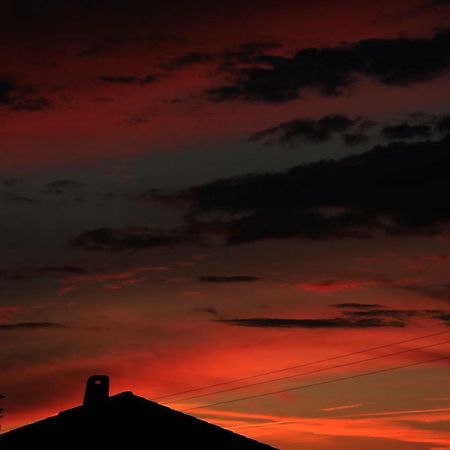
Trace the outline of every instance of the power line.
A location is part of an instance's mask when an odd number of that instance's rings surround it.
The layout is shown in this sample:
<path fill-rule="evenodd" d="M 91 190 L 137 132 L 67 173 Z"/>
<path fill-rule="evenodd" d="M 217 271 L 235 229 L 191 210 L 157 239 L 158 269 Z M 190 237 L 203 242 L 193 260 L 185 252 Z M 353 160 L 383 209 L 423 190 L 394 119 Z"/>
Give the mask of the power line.
<path fill-rule="evenodd" d="M 324 381 L 303 385 L 296 386 L 260 394 L 228 400 L 207 404 L 182 410 L 180 411 L 185 412 L 200 409 L 222 405 L 240 401 L 248 400 L 262 397 L 286 392 L 314 387 L 357 378 L 383 373 L 430 363 L 450 359 L 449 355 L 444 357 L 436 358 L 393 367 L 374 371 L 366 372 L 350 376 L 342 377 Z"/>
<path fill-rule="evenodd" d="M 301 368 L 325 362 L 346 358 L 352 356 L 393 346 L 403 344 L 444 334 L 450 333 L 450 330 L 429 334 L 392 343 L 379 346 L 372 347 L 357 351 L 339 355 L 310 362 L 277 369 L 271 370 L 248 376 L 234 379 L 222 382 L 185 390 L 153 398 L 155 401 L 190 393 L 200 391 L 211 388 L 223 386 L 260 377 L 273 374 Z"/>
<path fill-rule="evenodd" d="M 201 394 L 188 397 L 177 400 L 177 402 L 181 402 L 227 392 L 243 389 L 289 379 L 296 378 L 301 376 L 313 374 L 334 369 L 346 367 L 362 363 L 407 353 L 450 343 L 450 339 L 439 343 L 429 344 L 424 346 L 408 349 L 364 359 L 362 360 L 351 362 L 323 368 L 316 369 L 311 371 L 285 376 L 244 385 L 220 390 L 209 393 Z"/>

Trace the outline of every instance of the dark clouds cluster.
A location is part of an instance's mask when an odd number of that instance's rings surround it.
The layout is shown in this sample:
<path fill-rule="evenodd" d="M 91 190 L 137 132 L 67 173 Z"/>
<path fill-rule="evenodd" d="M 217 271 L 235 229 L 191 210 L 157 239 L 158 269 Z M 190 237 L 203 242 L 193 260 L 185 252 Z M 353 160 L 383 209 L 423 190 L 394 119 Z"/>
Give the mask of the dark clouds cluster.
<path fill-rule="evenodd" d="M 381 133 L 384 138 L 392 140 L 397 140 L 417 138 L 426 138 L 430 137 L 432 129 L 427 125 L 411 125 L 407 123 L 403 123 L 398 125 L 388 126 L 383 128 Z"/>
<path fill-rule="evenodd" d="M 436 128 L 439 132 L 444 133 L 450 133 L 450 114 L 446 115 L 444 115 L 439 117 L 436 124 Z"/>
<path fill-rule="evenodd" d="M 249 136 L 249 141 L 261 142 L 265 144 L 275 144 L 292 147 L 304 143 L 324 143 L 338 136 L 348 147 L 368 141 L 369 137 L 366 133 L 368 129 L 374 127 L 378 123 L 370 119 L 362 117 L 351 118 L 341 113 L 326 115 L 316 119 L 306 117 L 296 118 L 256 132 Z M 392 124 L 386 124 L 380 128 L 380 136 L 388 141 L 413 140 L 437 138 L 450 132 L 450 115 L 426 115 L 420 113 L 412 115 L 405 120 Z"/>
<path fill-rule="evenodd" d="M 328 329 L 357 328 L 369 328 L 392 327 L 405 327 L 404 323 L 400 321 L 387 321 L 382 319 L 376 318 L 348 319 L 342 318 L 318 319 L 293 319 L 271 318 L 248 318 L 244 319 L 219 319 L 215 321 L 227 324 L 247 327 L 268 328 L 300 328 L 311 329 L 324 328 Z"/>
<path fill-rule="evenodd" d="M 281 47 L 280 43 L 273 41 L 249 41 L 238 46 L 230 47 L 218 52 L 203 53 L 195 51 L 191 51 L 173 59 L 163 65 L 163 69 L 173 70 L 177 70 L 194 65 L 201 64 L 209 64 L 213 63 L 217 65 L 219 71 L 229 73 L 233 73 L 243 65 L 258 63 L 259 59 L 264 56 L 267 51 L 276 49 Z"/>
<path fill-rule="evenodd" d="M 24 330 L 47 329 L 57 329 L 66 328 L 66 326 L 62 324 L 53 322 L 19 322 L 21 323 L 0 324 L 0 331 Z"/>
<path fill-rule="evenodd" d="M 45 185 L 44 190 L 45 193 L 58 194 L 62 194 L 66 191 L 81 187 L 83 186 L 83 183 L 75 180 L 61 179 L 63 180 L 56 180 L 49 183 Z"/>
<path fill-rule="evenodd" d="M 318 143 L 327 141 L 331 139 L 335 136 L 340 136 L 347 145 L 356 145 L 368 139 L 361 131 L 375 124 L 374 122 L 361 118 L 352 119 L 343 114 L 332 114 L 323 116 L 319 119 L 304 118 L 300 118 L 278 124 L 274 126 L 255 133 L 250 136 L 250 141 L 261 141 L 265 143 L 274 143 L 291 146 L 298 143 L 305 142 Z"/>
<path fill-rule="evenodd" d="M 100 80 L 104 82 L 120 84 L 132 84 L 145 85 L 156 82 L 158 78 L 155 74 L 152 74 L 141 77 L 133 76 L 107 75 L 101 76 Z"/>
<path fill-rule="evenodd" d="M 320 329 L 324 328 L 331 329 L 397 327 L 404 327 L 408 325 L 413 318 L 426 318 L 439 321 L 450 327 L 450 315 L 448 311 L 434 310 L 410 310 L 388 309 L 365 309 L 367 305 L 362 305 L 363 310 L 353 310 L 357 304 L 350 304 L 350 310 L 343 311 L 341 317 L 327 318 L 306 319 L 278 318 L 249 318 L 217 319 L 214 321 L 227 324 L 247 327 L 268 328 L 291 328 Z"/>
<path fill-rule="evenodd" d="M 439 234 L 448 231 L 450 224 L 450 207 L 447 193 L 450 189 L 450 137 L 445 137 L 437 141 L 394 142 L 384 146 L 376 146 L 370 151 L 336 160 L 324 160 L 314 163 L 297 166 L 285 172 L 250 175 L 221 180 L 193 187 L 173 196 L 189 201 L 191 206 L 190 220 L 197 220 L 195 226 L 208 232 L 226 233 L 228 245 L 273 238 L 304 238 L 309 239 L 354 238 L 370 238 L 381 233 L 396 236 Z M 222 213 L 222 219 L 204 220 L 208 213 Z"/>
<path fill-rule="evenodd" d="M 203 53 L 195 51 L 191 51 L 171 60 L 163 65 L 163 68 L 169 70 L 177 70 L 181 69 L 198 64 L 205 64 L 210 63 L 216 60 L 216 54 L 210 53 Z"/>
<path fill-rule="evenodd" d="M 195 240 L 194 233 L 188 230 L 181 230 L 173 232 L 165 232 L 144 227 L 131 227 L 122 229 L 104 227 L 85 231 L 71 241 L 74 246 L 82 249 L 91 250 L 107 250 L 116 251 L 145 249 L 159 247 L 167 247 L 189 243 Z"/>
<path fill-rule="evenodd" d="M 316 119 L 306 117 L 296 118 L 259 131 L 250 135 L 249 140 L 271 145 L 275 144 L 292 147 L 304 143 L 324 143 L 338 136 L 347 146 L 354 146 L 368 141 L 369 137 L 366 133 L 368 129 L 378 124 L 370 119 L 362 117 L 351 118 L 341 113 L 326 115 Z M 385 124 L 380 130 L 381 137 L 389 141 L 429 139 L 439 137 L 450 132 L 450 115 L 433 115 L 429 116 L 418 113 L 403 121 L 392 124 Z"/>
<path fill-rule="evenodd" d="M 348 309 L 363 309 L 367 308 L 371 309 L 376 308 L 381 308 L 382 305 L 378 304 L 361 303 L 357 303 L 351 302 L 353 303 L 341 303 L 330 305 L 337 308 Z"/>
<path fill-rule="evenodd" d="M 449 312 L 445 312 L 439 311 L 435 313 L 434 318 L 443 322 L 448 326 L 450 327 L 450 314 Z"/>
<path fill-rule="evenodd" d="M 450 207 L 447 193 L 450 189 L 450 136 L 444 136 L 439 139 L 408 142 L 395 142 L 377 146 L 366 152 L 334 160 L 325 160 L 296 166 L 284 172 L 247 175 L 215 181 L 172 193 L 153 189 L 132 198 L 144 201 L 158 201 L 170 206 L 187 207 L 185 228 L 168 232 L 145 228 L 133 228 L 115 229 L 106 227 L 85 231 L 72 241 L 75 247 L 94 250 L 120 250 L 159 247 L 198 242 L 198 238 L 210 235 L 224 236 L 227 244 L 233 245 L 269 239 L 307 239 L 318 240 L 352 238 L 368 239 L 382 235 L 395 236 L 427 236 L 443 234 L 450 230 Z M 326 129 L 346 129 L 356 122 L 345 117 L 325 116 L 321 126 L 328 122 Z M 202 277 L 200 281 L 213 282 L 254 281 L 231 277 Z M 434 120 L 436 125 L 446 123 L 447 116 L 441 116 Z"/>
<path fill-rule="evenodd" d="M 0 106 L 6 107 L 12 111 L 42 111 L 51 108 L 52 104 L 51 101 L 41 96 L 35 95 L 33 86 L 19 86 L 13 79 L 0 77 Z"/>
<path fill-rule="evenodd" d="M 433 135 L 446 134 L 450 132 L 450 115 L 435 115 L 422 118 L 420 114 L 417 120 L 410 122 L 406 121 L 393 125 L 389 125 L 382 128 L 381 133 L 382 137 L 388 140 L 400 140 L 423 139 L 432 137 Z"/>
<path fill-rule="evenodd" d="M 0 104 L 6 104 L 10 102 L 11 100 L 11 95 L 14 88 L 14 85 L 11 80 L 10 80 L 3 78 L 4 79 L 0 79 Z"/>
<path fill-rule="evenodd" d="M 300 98 L 305 91 L 312 89 L 325 96 L 334 96 L 343 94 L 357 81 L 358 77 L 364 76 L 388 86 L 405 86 L 416 82 L 425 81 L 441 76 L 450 66 L 450 30 L 438 33 L 429 39 L 421 38 L 369 39 L 335 47 L 301 49 L 291 57 L 262 54 L 257 56 L 250 67 L 237 67 L 234 73 L 234 80 L 229 84 L 208 90 L 207 94 L 212 100 L 221 101 L 237 99 L 250 101 L 280 103 Z"/>

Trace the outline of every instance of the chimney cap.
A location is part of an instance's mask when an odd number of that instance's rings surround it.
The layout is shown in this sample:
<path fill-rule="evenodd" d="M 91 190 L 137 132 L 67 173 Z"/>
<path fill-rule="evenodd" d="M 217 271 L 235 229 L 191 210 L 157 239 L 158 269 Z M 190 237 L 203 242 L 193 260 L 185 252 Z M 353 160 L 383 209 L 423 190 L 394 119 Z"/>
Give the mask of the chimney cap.
<path fill-rule="evenodd" d="M 88 378 L 84 397 L 83 406 L 88 407 L 96 406 L 97 405 L 105 400 L 109 397 L 109 376 L 105 375 L 93 375 Z"/>

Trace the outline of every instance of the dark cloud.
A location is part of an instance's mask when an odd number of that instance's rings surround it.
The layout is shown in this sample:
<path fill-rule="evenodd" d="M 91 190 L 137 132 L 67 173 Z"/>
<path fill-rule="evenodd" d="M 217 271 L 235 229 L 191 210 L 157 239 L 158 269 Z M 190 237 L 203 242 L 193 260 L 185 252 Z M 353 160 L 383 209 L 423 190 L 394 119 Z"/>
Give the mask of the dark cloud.
<path fill-rule="evenodd" d="M 450 115 L 444 115 L 439 117 L 437 122 L 436 127 L 437 131 L 441 132 L 442 133 L 450 133 Z"/>
<path fill-rule="evenodd" d="M 83 232 L 79 236 L 72 240 L 72 245 L 79 248 L 89 250 L 107 250 L 116 251 L 145 249 L 159 247 L 169 247 L 188 243 L 194 241 L 194 234 L 188 230 L 182 230 L 174 232 L 165 232 L 144 227 L 119 229 L 104 227 Z"/>
<path fill-rule="evenodd" d="M 387 140 L 398 140 L 421 139 L 428 139 L 434 136 L 441 136 L 450 133 L 450 115 L 432 115 L 418 112 L 409 115 L 405 121 L 392 125 L 388 125 L 381 129 L 380 135 Z"/>
<path fill-rule="evenodd" d="M 152 83 L 157 81 L 158 76 L 151 74 L 142 77 L 130 76 L 100 76 L 100 80 L 104 82 L 120 84 L 138 84 L 143 85 Z"/>
<path fill-rule="evenodd" d="M 66 326 L 62 324 L 58 323 L 50 322 L 22 322 L 20 323 L 4 324 L 0 324 L 0 331 L 24 330 L 43 329 L 55 328 L 56 329 L 66 328 Z"/>
<path fill-rule="evenodd" d="M 381 135 L 386 139 L 393 140 L 398 140 L 420 138 L 427 138 L 431 136 L 432 130 L 430 126 L 425 124 L 411 125 L 407 123 L 403 123 L 397 125 L 384 127 L 381 131 Z"/>
<path fill-rule="evenodd" d="M 241 66 L 247 64 L 257 63 L 260 58 L 264 56 L 266 51 L 276 49 L 281 47 L 280 43 L 273 41 L 250 41 L 240 45 L 228 48 L 220 52 L 205 52 L 203 53 L 195 51 L 188 52 L 164 64 L 162 67 L 169 70 L 178 70 L 190 66 L 200 64 L 209 64 L 214 63 L 220 72 L 227 72 L 234 73 Z"/>
<path fill-rule="evenodd" d="M 234 73 L 242 67 L 251 64 L 259 64 L 266 58 L 270 58 L 270 56 L 265 54 L 267 51 L 277 49 L 282 46 L 279 42 L 273 41 L 250 41 L 240 45 L 226 49 L 218 55 L 220 60 L 219 67 L 219 71 Z"/>
<path fill-rule="evenodd" d="M 4 78 L 0 78 L 0 105 L 9 105 L 14 102 L 13 101 L 13 95 L 15 88 L 15 84 L 12 80 Z"/>
<path fill-rule="evenodd" d="M 6 78 L 0 78 L 0 106 L 6 106 L 12 111 L 40 111 L 50 109 L 52 106 L 52 102 L 44 97 L 34 95 L 34 88 L 31 86 L 19 86 L 14 80 Z"/>
<path fill-rule="evenodd" d="M 78 188 L 84 184 L 75 180 L 69 180 L 65 179 L 63 180 L 56 180 L 45 185 L 44 190 L 45 193 L 58 194 L 63 194 L 66 190 L 70 190 Z"/>
<path fill-rule="evenodd" d="M 339 160 L 324 160 L 314 163 L 297 166 L 285 172 L 250 175 L 220 180 L 191 188 L 172 195 L 174 200 L 190 202 L 189 220 L 192 226 L 209 233 L 214 232 L 226 235 L 228 244 L 237 244 L 265 239 L 294 238 L 319 239 L 354 238 L 370 238 L 381 233 L 393 236 L 422 235 L 434 235 L 444 233 L 450 229 L 450 209 L 446 192 L 450 191 L 450 136 L 437 141 L 407 142 L 394 142 L 384 146 L 378 146 L 365 153 L 349 156 Z M 207 221 L 207 213 L 222 213 L 222 219 Z"/>
<path fill-rule="evenodd" d="M 273 127 L 262 130 L 251 135 L 249 139 L 252 141 L 262 141 L 266 143 L 277 143 L 286 145 L 290 145 L 302 142 L 311 142 L 315 143 L 327 141 L 337 135 L 352 142 L 352 136 L 354 141 L 358 140 L 354 135 L 345 135 L 349 130 L 353 129 L 359 124 L 365 122 L 365 119 L 360 118 L 352 119 L 342 114 L 325 115 L 319 119 L 301 118 L 281 123 Z"/>
<path fill-rule="evenodd" d="M 250 327 L 273 328 L 366 328 L 389 327 L 406 327 L 412 318 L 426 318 L 440 321 L 450 326 L 450 315 L 448 311 L 434 310 L 410 310 L 388 309 L 378 309 L 380 305 L 374 305 L 376 309 L 365 309 L 373 305 L 353 303 L 333 305 L 335 306 L 353 309 L 349 311 L 343 311 L 341 317 L 321 319 L 293 319 L 271 318 L 224 319 L 218 319 L 215 321 L 234 325 Z M 354 309 L 362 309 L 355 311 Z"/>
<path fill-rule="evenodd" d="M 371 308 L 369 309 L 376 308 L 380 308 L 383 306 L 379 304 L 361 303 L 340 303 L 331 305 L 337 308 L 350 309 L 356 309 Z"/>
<path fill-rule="evenodd" d="M 246 327 L 269 328 L 304 328 L 309 329 L 326 328 L 330 329 L 345 328 L 369 328 L 392 327 L 403 327 L 406 325 L 401 321 L 387 321 L 377 318 L 348 319 L 344 318 L 318 319 L 292 319 L 270 318 L 249 318 L 247 319 L 218 319 L 216 322 Z"/>
<path fill-rule="evenodd" d="M 434 316 L 432 317 L 434 318 L 443 322 L 444 322 L 445 325 L 450 326 L 450 313 L 446 312 L 436 312 Z"/>
<path fill-rule="evenodd" d="M 202 276 L 198 277 L 199 281 L 210 283 L 225 283 L 246 282 L 252 282 L 257 281 L 261 278 L 247 275 L 233 275 L 231 276 Z"/>
<path fill-rule="evenodd" d="M 209 63 L 216 60 L 216 54 L 210 53 L 203 53 L 192 51 L 173 59 L 162 66 L 165 69 L 172 70 L 176 70 L 198 64 L 202 64 Z"/>
<path fill-rule="evenodd" d="M 369 39 L 336 47 L 322 48 L 308 48 L 300 50 L 291 57 L 260 55 L 250 67 L 237 68 L 234 73 L 234 80 L 231 84 L 208 90 L 207 94 L 213 101 L 239 100 L 279 103 L 300 98 L 304 90 L 313 89 L 325 96 L 333 96 L 340 95 L 354 85 L 360 76 L 368 77 L 388 86 L 405 86 L 417 82 L 430 80 L 439 76 L 449 69 L 450 41 L 450 31 L 443 31 L 428 39 L 421 38 Z"/>
<path fill-rule="evenodd" d="M 153 74 L 149 74 L 139 79 L 139 83 L 143 85 L 144 85 L 156 82 L 158 80 L 158 76 Z"/>
<path fill-rule="evenodd" d="M 48 276 L 69 275 L 78 275 L 88 273 L 87 269 L 77 266 L 64 265 L 60 266 L 46 266 L 34 268 L 27 268 L 5 269 L 0 270 L 0 280 L 20 280 L 40 278 L 44 276 Z"/>
<path fill-rule="evenodd" d="M 385 321 L 393 320 L 403 322 L 406 326 L 413 318 L 431 319 L 441 321 L 450 326 L 450 315 L 448 311 L 438 310 L 426 310 L 404 309 L 381 309 L 377 304 L 376 309 L 364 307 L 351 307 L 350 310 L 344 310 L 342 313 L 343 317 L 357 320 L 364 319 L 379 319 Z"/>

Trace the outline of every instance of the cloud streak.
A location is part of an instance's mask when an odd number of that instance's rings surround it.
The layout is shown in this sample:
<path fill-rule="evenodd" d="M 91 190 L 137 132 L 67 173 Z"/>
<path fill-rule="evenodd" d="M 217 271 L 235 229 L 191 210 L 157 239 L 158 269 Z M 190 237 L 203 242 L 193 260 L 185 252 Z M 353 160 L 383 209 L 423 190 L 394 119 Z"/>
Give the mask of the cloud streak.
<path fill-rule="evenodd" d="M 207 283 L 217 284 L 228 283 L 247 283 L 257 281 L 261 278 L 253 276 L 245 275 L 232 275 L 230 276 L 202 276 L 198 277 L 199 281 Z"/>
<path fill-rule="evenodd" d="M 150 74 L 142 77 L 130 76 L 123 76 L 105 75 L 100 77 L 100 81 L 104 82 L 116 84 L 131 85 L 135 84 L 140 85 L 145 85 L 156 82 L 158 78 L 156 75 Z"/>
<path fill-rule="evenodd" d="M 64 325 L 59 323 L 51 322 L 20 322 L 18 323 L 4 324 L 0 324 L 0 331 L 26 330 L 47 329 L 57 329 L 68 328 Z"/>
<path fill-rule="evenodd" d="M 397 320 L 387 321 L 382 319 L 376 318 L 348 319 L 342 318 L 312 319 L 295 319 L 273 318 L 246 318 L 244 319 L 222 319 L 216 320 L 216 322 L 243 327 L 266 328 L 280 328 L 291 329 L 295 328 L 314 329 L 339 329 L 370 328 L 393 327 L 403 327 L 406 325 L 401 321 Z"/>
<path fill-rule="evenodd" d="M 188 243 L 194 240 L 193 232 L 186 231 L 182 230 L 173 232 L 168 232 L 152 229 L 145 227 L 131 227 L 122 229 L 104 227 L 85 231 L 71 241 L 73 246 L 81 249 L 90 250 L 117 251 L 147 249 L 159 247 L 169 247 Z"/>

